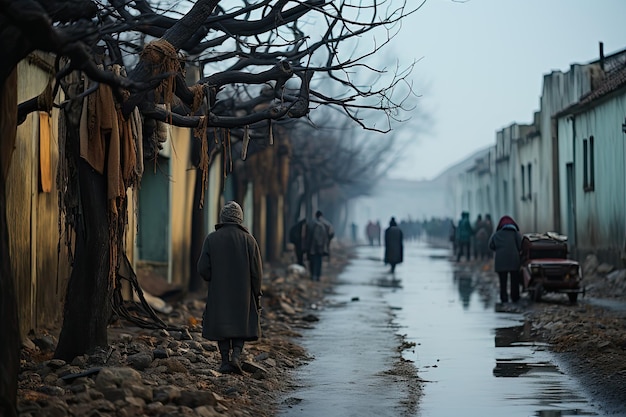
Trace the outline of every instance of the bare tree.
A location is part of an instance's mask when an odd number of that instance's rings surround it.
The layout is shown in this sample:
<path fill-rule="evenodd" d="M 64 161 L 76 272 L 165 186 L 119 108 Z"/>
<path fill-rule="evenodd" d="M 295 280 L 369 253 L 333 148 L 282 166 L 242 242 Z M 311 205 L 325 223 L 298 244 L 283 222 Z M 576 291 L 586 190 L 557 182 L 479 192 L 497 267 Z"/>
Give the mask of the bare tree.
<path fill-rule="evenodd" d="M 74 263 L 68 286 L 63 327 L 55 356 L 67 359 L 107 344 L 106 330 L 113 293 L 111 276 L 132 275 L 123 254 L 121 232 L 127 220 L 122 214 L 126 203 L 124 196 L 111 197 L 107 190 L 108 172 L 99 172 L 80 156 L 79 118 L 82 101 L 97 94 L 109 94 L 120 107 L 120 123 L 128 123 L 139 110 L 143 123 L 142 152 L 149 157 L 158 147 L 159 122 L 197 129 L 199 140 L 207 142 L 208 129 L 253 129 L 263 124 L 304 117 L 318 105 L 334 106 L 367 130 L 391 131 L 394 119 L 403 111 L 403 97 L 394 97 L 394 89 L 406 79 L 407 71 L 376 68 L 369 60 L 395 34 L 403 17 L 418 10 L 421 4 L 408 6 L 405 1 L 378 0 L 340 1 L 314 0 L 242 0 L 240 4 L 217 0 L 172 3 L 164 8 L 147 0 L 111 0 L 103 3 L 86 0 L 0 0 L 0 42 L 3 58 L 0 62 L 0 85 L 9 98 L 2 105 L 3 132 L 0 138 L 1 172 L 6 173 L 11 160 L 16 124 L 34 110 L 50 110 L 52 105 L 60 105 L 67 133 L 63 151 L 66 171 L 67 189 L 79 196 L 77 205 L 62 206 L 69 226 L 75 230 Z M 5 415 L 14 414 L 17 367 L 16 332 L 18 326 L 10 265 L 4 191 L 6 178 L 2 175 L 0 191 L 0 253 L 2 296 L 1 322 L 5 333 L 0 346 L 4 361 L 0 390 Z M 15 69 L 18 62 L 37 50 L 56 53 L 55 84 L 38 97 L 14 104 L 16 84 Z M 383 127 L 369 126 L 360 114 L 366 109 L 382 112 L 389 123 Z M 201 68 L 201 79 L 189 86 L 185 80 L 185 70 L 194 64 Z M 123 178 L 123 188 L 133 187 L 139 180 L 139 174 Z M 63 89 L 66 99 L 63 103 L 52 104 L 58 90 Z M 207 147 L 202 148 L 201 169 L 208 169 Z M 363 80 L 362 74 L 374 74 L 379 81 Z M 226 133 L 222 135 L 222 146 L 230 136 Z M 80 82 L 81 73 L 88 82 Z"/>
<path fill-rule="evenodd" d="M 300 120 L 296 122 L 291 135 L 292 145 L 290 188 L 292 196 L 290 221 L 295 222 L 303 207 L 307 218 L 311 218 L 313 214 L 313 195 L 318 196 L 318 203 L 330 219 L 334 218 L 333 213 L 339 213 L 348 201 L 362 195 L 367 195 L 394 162 L 397 156 L 396 143 L 392 134 L 383 138 L 383 134 L 358 128 L 350 119 L 339 113 L 322 109 L 312 116 L 319 123 L 305 123 Z M 334 221 L 342 221 L 338 217 Z"/>

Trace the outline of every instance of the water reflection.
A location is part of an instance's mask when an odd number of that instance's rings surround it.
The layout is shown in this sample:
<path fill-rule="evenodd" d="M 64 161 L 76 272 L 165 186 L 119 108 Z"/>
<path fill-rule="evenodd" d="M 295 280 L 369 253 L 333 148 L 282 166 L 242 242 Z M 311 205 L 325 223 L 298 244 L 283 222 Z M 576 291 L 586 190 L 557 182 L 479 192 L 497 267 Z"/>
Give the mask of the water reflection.
<path fill-rule="evenodd" d="M 581 416 L 598 416 L 597 413 L 587 411 L 579 409 L 570 409 L 568 410 L 541 410 L 536 412 L 534 416 L 547 417 L 552 417 Z"/>
<path fill-rule="evenodd" d="M 520 347 L 534 347 L 536 353 L 544 348 L 545 344 L 538 342 L 531 333 L 532 326 L 529 321 L 525 321 L 521 325 L 495 328 L 494 343 L 501 355 L 505 352 L 513 354 L 509 356 L 497 358 L 493 373 L 495 378 L 513 378 L 522 377 L 536 380 L 534 384 L 536 391 L 533 395 L 534 400 L 543 406 L 552 406 L 559 403 L 563 404 L 580 402 L 582 399 L 577 396 L 577 392 L 571 390 L 560 377 L 562 373 L 557 366 L 550 362 L 538 360 L 532 361 L 532 356 L 524 355 L 518 355 Z M 535 416 L 548 417 L 582 415 L 597 415 L 596 413 L 575 409 L 552 409 L 535 411 Z"/>
<path fill-rule="evenodd" d="M 396 275 L 395 273 L 391 273 L 378 278 L 374 281 L 374 285 L 384 288 L 390 288 L 394 290 L 402 288 L 401 281 Z"/>
<path fill-rule="evenodd" d="M 536 341 L 531 336 L 531 323 L 527 321 L 522 325 L 509 327 L 497 328 L 495 330 L 495 346 L 498 347 L 512 347 L 510 346 L 518 345 L 523 342 L 532 342 Z"/>
<path fill-rule="evenodd" d="M 467 310 L 470 304 L 471 295 L 474 289 L 474 286 L 472 281 L 472 277 L 462 276 L 458 280 L 458 289 L 462 304 L 463 308 Z"/>

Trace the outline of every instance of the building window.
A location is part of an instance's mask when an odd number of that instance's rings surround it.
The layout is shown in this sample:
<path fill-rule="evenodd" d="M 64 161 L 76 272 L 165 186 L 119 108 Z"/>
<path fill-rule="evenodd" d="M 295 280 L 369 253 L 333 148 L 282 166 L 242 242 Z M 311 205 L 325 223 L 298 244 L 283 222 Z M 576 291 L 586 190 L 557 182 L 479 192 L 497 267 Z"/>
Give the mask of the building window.
<path fill-rule="evenodd" d="M 532 198 L 532 169 L 531 171 L 532 166 L 531 163 L 528 163 L 527 167 L 528 183 L 528 195 L 527 197 L 530 201 Z"/>
<path fill-rule="evenodd" d="M 589 185 L 588 170 L 588 143 L 587 139 L 584 139 L 583 142 L 583 188 L 586 192 L 587 190 Z"/>
<path fill-rule="evenodd" d="M 595 187 L 595 174 L 594 151 L 594 138 L 592 135 L 588 140 L 586 139 L 583 140 L 583 188 L 585 192 L 593 191 Z"/>
<path fill-rule="evenodd" d="M 589 143 L 589 166 L 590 172 L 589 176 L 590 182 L 590 189 L 593 190 L 595 189 L 595 174 L 594 151 L 594 136 L 590 136 Z"/>
<path fill-rule="evenodd" d="M 521 167 L 521 171 L 522 193 L 522 198 L 521 196 L 522 201 L 526 200 L 525 181 L 525 167 L 522 163 Z"/>

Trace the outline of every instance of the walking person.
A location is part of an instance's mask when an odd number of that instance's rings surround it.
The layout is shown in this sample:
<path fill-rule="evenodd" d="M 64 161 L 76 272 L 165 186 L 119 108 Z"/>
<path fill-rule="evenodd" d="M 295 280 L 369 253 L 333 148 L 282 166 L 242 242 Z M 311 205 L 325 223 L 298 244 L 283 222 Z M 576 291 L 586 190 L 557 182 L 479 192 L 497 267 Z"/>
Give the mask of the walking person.
<path fill-rule="evenodd" d="M 390 264 L 390 274 L 395 272 L 396 265 L 403 262 L 403 232 L 398 226 L 394 217 L 392 217 L 389 224 L 389 227 L 385 230 L 384 235 L 385 250 L 384 261 L 385 265 Z"/>
<path fill-rule="evenodd" d="M 472 225 L 470 224 L 469 213 L 470 212 L 464 211 L 461 216 L 456 229 L 457 255 L 457 261 L 459 263 L 464 252 L 468 262 L 470 259 L 470 244 L 473 233 Z"/>
<path fill-rule="evenodd" d="M 221 358 L 220 373 L 242 373 L 240 358 L 245 342 L 257 340 L 261 334 L 260 324 L 262 269 L 262 260 L 259 248 L 256 240 L 243 225 L 243 212 L 238 203 L 231 201 L 224 205 L 220 213 L 220 222 L 215 227 L 215 231 L 208 234 L 204 241 L 202 250 L 197 266 L 197 270 L 204 280 L 208 281 L 208 295 L 202 323 L 202 336 L 206 339 L 217 342 Z"/>
<path fill-rule="evenodd" d="M 488 259 L 488 254 L 489 250 L 488 246 L 488 242 L 492 232 L 488 231 L 488 224 L 486 219 L 482 219 L 480 215 L 479 215 L 474 229 L 475 233 L 474 242 L 475 247 L 474 251 L 476 259 Z"/>
<path fill-rule="evenodd" d="M 508 302 L 508 278 L 510 275 L 510 297 L 512 302 L 517 302 L 520 297 L 520 271 L 521 263 L 520 254 L 522 247 L 522 238 L 517 223 L 509 216 L 503 216 L 499 222 L 495 233 L 491 235 L 489 242 L 489 248 L 495 252 L 494 269 L 499 276 L 500 292 L 500 301 L 504 303 Z"/>
<path fill-rule="evenodd" d="M 322 212 L 318 210 L 315 215 L 315 219 L 309 223 L 307 234 L 307 255 L 310 265 L 311 280 L 320 282 L 322 270 L 322 261 L 324 256 L 330 256 L 330 243 L 334 235 L 334 230 L 332 224 L 324 218 Z"/>
<path fill-rule="evenodd" d="M 366 227 L 366 234 L 369 245 L 369 246 L 373 246 L 374 245 L 375 235 L 375 224 L 370 220 L 368 223 Z"/>
<path fill-rule="evenodd" d="M 304 252 L 306 244 L 306 233 L 307 227 L 305 219 L 300 219 L 296 224 L 292 226 L 289 232 L 289 240 L 294 246 L 294 250 L 296 258 L 298 264 L 304 266 Z"/>
<path fill-rule="evenodd" d="M 476 260 L 480 259 L 480 252 L 479 248 L 480 244 L 479 240 L 481 237 L 484 238 L 484 243 L 486 244 L 490 236 L 485 237 L 482 233 L 484 222 L 481 214 L 478 214 L 475 222 L 473 228 L 473 235 L 471 241 L 471 245 L 473 256 Z"/>
<path fill-rule="evenodd" d="M 453 255 L 457 255 L 457 247 L 456 230 L 457 228 L 453 220 L 450 220 L 449 231 L 449 241 L 451 242 L 453 251 Z"/>

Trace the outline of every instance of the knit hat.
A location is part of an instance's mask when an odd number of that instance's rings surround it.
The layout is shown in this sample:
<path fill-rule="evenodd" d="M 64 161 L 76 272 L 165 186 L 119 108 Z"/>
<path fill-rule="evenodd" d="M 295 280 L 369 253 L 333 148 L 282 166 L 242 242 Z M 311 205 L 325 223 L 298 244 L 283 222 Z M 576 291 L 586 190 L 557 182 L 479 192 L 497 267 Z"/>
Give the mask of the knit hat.
<path fill-rule="evenodd" d="M 242 224 L 243 220 L 243 212 L 241 207 L 236 201 L 230 201 L 225 204 L 220 213 L 220 220 L 222 223 L 227 222 L 233 223 Z"/>

